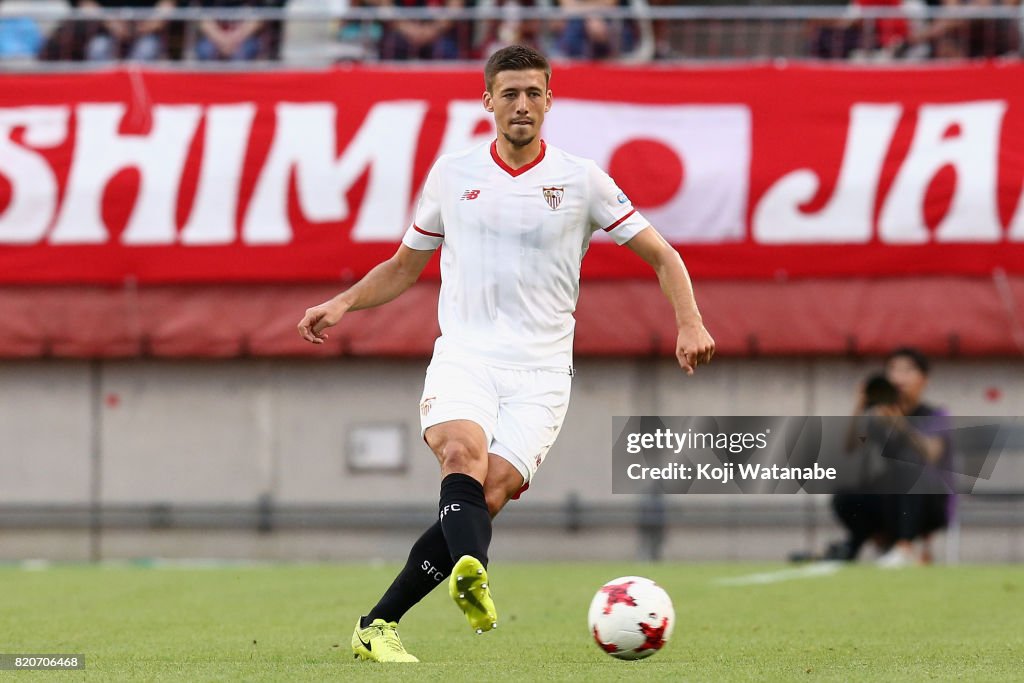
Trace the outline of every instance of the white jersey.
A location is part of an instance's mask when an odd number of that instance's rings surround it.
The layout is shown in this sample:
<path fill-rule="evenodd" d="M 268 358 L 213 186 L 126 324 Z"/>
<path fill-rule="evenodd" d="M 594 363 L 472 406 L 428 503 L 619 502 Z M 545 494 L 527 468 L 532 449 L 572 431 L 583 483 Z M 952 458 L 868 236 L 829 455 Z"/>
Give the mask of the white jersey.
<path fill-rule="evenodd" d="M 610 178 L 593 161 L 574 156 L 542 142 L 538 159 L 518 169 L 512 169 L 499 158 L 495 141 L 438 158 L 428 175 L 413 220 L 402 241 L 415 250 L 432 250 L 444 244 L 441 256 L 441 286 L 438 315 L 441 334 L 435 345 L 434 356 L 467 355 L 498 366 L 570 369 L 572 362 L 574 313 L 578 297 L 581 261 L 595 230 L 606 230 L 618 244 L 623 244 L 649 225 Z"/>

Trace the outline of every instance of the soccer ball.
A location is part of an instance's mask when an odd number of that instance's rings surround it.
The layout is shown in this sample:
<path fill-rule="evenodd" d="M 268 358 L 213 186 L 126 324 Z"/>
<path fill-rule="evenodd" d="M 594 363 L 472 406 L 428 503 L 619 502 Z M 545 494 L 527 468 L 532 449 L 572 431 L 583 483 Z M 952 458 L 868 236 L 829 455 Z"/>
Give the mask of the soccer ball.
<path fill-rule="evenodd" d="M 673 605 L 667 593 L 651 579 L 634 576 L 626 576 L 609 581 L 596 594 L 591 603 L 588 615 L 590 631 L 598 646 L 612 657 L 629 660 L 646 658 L 661 649 L 669 639 L 674 627 L 675 617 Z"/>

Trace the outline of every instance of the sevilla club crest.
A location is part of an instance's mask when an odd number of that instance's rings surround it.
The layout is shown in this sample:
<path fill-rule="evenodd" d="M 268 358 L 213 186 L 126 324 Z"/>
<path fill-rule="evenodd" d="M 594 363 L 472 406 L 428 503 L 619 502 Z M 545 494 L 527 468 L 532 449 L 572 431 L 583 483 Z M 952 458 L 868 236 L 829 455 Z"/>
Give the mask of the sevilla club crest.
<path fill-rule="evenodd" d="M 559 206 L 564 195 L 564 187 L 543 187 L 543 193 L 544 199 L 552 210 L 556 210 Z"/>

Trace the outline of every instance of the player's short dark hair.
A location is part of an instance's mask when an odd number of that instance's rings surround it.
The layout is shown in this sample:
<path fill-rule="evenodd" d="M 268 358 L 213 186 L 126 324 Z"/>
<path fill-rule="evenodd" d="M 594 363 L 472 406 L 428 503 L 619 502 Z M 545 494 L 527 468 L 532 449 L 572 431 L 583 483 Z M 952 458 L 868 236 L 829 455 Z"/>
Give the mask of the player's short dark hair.
<path fill-rule="evenodd" d="M 551 67 L 546 57 L 538 51 L 526 45 L 512 45 L 501 49 L 492 54 L 486 64 L 484 71 L 486 89 L 490 93 L 497 73 L 504 71 L 540 70 L 545 73 L 545 83 L 550 82 L 551 72 Z"/>
<path fill-rule="evenodd" d="M 921 351 L 914 347 L 904 346 L 895 349 L 888 354 L 886 358 L 886 363 L 897 358 L 905 358 L 911 362 L 923 375 L 928 375 L 930 368 L 930 363 L 927 357 Z"/>

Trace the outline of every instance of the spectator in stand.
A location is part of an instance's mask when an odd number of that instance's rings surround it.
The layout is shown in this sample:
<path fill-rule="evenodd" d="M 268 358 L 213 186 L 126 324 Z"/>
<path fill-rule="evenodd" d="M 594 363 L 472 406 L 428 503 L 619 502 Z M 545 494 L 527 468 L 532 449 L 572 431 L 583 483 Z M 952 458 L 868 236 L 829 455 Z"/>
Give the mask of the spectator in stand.
<path fill-rule="evenodd" d="M 990 58 L 1019 53 L 1021 44 L 1020 28 L 1014 18 L 1000 19 L 937 19 L 913 34 L 909 40 L 909 45 L 926 47 L 931 56 L 942 59 L 975 58 Z M 971 8 L 1014 7 L 1018 4 L 1016 0 L 929 0 L 929 5 L 951 8 Z"/>
<path fill-rule="evenodd" d="M 342 20 L 338 27 L 337 38 L 339 45 L 338 53 L 336 58 L 340 61 L 375 60 L 380 58 L 380 44 L 383 33 L 383 26 L 378 19 L 370 20 L 361 19 L 359 20 Z M 379 12 L 384 0 L 352 0 L 346 3 L 348 7 L 353 9 L 376 8 Z"/>
<path fill-rule="evenodd" d="M 483 22 L 481 48 L 482 56 L 486 58 L 499 49 L 516 44 L 526 45 L 538 50 L 542 50 L 541 40 L 542 32 L 541 22 L 537 19 L 525 19 L 520 16 L 520 8 L 528 8 L 532 10 L 538 6 L 535 0 L 495 0 L 494 6 L 502 8 L 502 18 L 497 20 L 487 20 Z"/>
<path fill-rule="evenodd" d="M 628 6 L 628 0 L 559 0 L 559 4 L 570 17 L 566 21 L 557 43 L 557 51 L 561 56 L 573 58 L 598 59 L 620 56 L 631 51 L 635 47 L 637 34 L 634 22 L 630 21 L 624 22 L 587 15 L 588 10 L 603 8 L 611 9 Z"/>
<path fill-rule="evenodd" d="M 35 20 L 29 17 L 16 16 L 0 18 L 0 60 L 32 59 L 36 56 L 42 46 L 42 34 Z"/>
<path fill-rule="evenodd" d="M 471 56 L 473 25 L 472 21 L 454 21 L 440 18 L 423 20 L 404 19 L 385 24 L 381 44 L 381 58 L 394 60 L 466 59 Z M 390 0 L 391 6 L 402 8 L 446 7 L 456 9 L 472 6 L 473 2 L 464 0 Z"/>
<path fill-rule="evenodd" d="M 165 53 L 164 31 L 167 25 L 166 20 L 156 17 L 139 21 L 131 21 L 115 18 L 104 19 L 88 29 L 90 36 L 86 41 L 84 58 L 89 61 L 109 61 L 117 59 L 126 59 L 138 61 L 151 61 L 161 58 Z M 80 0 L 77 6 L 84 10 L 147 9 L 161 11 L 174 10 L 176 0 Z"/>
<path fill-rule="evenodd" d="M 846 59 L 856 55 L 879 54 L 893 56 L 902 52 L 910 34 L 910 24 L 906 17 L 896 17 L 867 20 L 859 18 L 859 8 L 901 8 L 904 0 L 853 0 L 849 18 L 819 23 L 813 39 L 812 52 L 813 56 L 826 59 Z"/>
<path fill-rule="evenodd" d="M 671 33 L 673 21 L 666 19 L 661 19 L 652 21 L 652 28 L 654 43 L 654 59 L 671 59 L 674 55 L 671 40 Z M 667 7 L 680 4 L 680 0 L 648 0 L 648 4 L 652 7 Z"/>
<path fill-rule="evenodd" d="M 275 59 L 278 53 L 280 38 L 280 22 L 269 22 L 253 17 L 234 20 L 208 19 L 199 22 L 199 37 L 195 49 L 196 56 L 203 61 L 246 61 L 260 59 Z M 192 5 L 213 10 L 238 10 L 246 8 L 269 8 L 282 7 L 286 2 L 279 0 L 192 0 Z"/>

